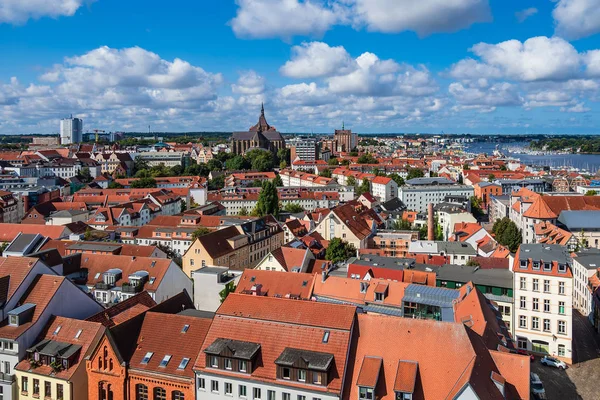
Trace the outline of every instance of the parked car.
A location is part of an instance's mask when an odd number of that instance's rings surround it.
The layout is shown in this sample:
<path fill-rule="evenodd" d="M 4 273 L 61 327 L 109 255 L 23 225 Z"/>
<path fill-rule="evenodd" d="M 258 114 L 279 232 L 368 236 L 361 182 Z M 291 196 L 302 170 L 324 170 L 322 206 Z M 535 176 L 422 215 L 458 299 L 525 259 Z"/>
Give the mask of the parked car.
<path fill-rule="evenodd" d="M 511 350 L 511 353 L 516 354 L 527 356 L 529 357 L 531 362 L 532 362 L 535 360 L 535 356 L 534 355 L 527 352 L 526 350 L 522 349 L 514 349 L 516 350 Z"/>
<path fill-rule="evenodd" d="M 541 400 L 546 399 L 546 395 L 545 390 L 543 384 L 540 379 L 538 374 L 532 373 L 530 375 L 530 383 L 531 393 L 533 394 L 533 398 Z"/>
<path fill-rule="evenodd" d="M 566 363 L 553 357 L 547 356 L 543 356 L 540 361 L 543 365 L 548 366 L 550 366 L 561 369 L 566 369 L 567 367 Z"/>

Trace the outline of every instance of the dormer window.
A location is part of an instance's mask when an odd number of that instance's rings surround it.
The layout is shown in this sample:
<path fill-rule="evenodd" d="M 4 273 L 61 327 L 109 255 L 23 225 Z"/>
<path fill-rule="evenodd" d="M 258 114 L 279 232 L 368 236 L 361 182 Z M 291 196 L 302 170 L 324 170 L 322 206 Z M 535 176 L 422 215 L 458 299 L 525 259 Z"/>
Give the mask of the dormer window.
<path fill-rule="evenodd" d="M 303 382 L 307 381 L 306 380 L 306 370 L 300 369 L 298 371 L 298 381 Z"/>
<path fill-rule="evenodd" d="M 533 264 L 533 269 L 535 270 L 539 270 L 540 268 L 540 263 L 538 261 L 534 261 Z"/>
<path fill-rule="evenodd" d="M 361 387 L 359 387 L 359 400 L 373 400 L 374 398 L 374 392 L 373 388 Z"/>
<path fill-rule="evenodd" d="M 213 356 L 211 357 L 210 358 L 210 366 L 213 368 L 217 368 L 219 367 L 218 358 L 219 357 Z"/>
<path fill-rule="evenodd" d="M 545 271 L 551 271 L 551 264 L 546 262 L 543 265 L 544 272 Z"/>
<path fill-rule="evenodd" d="M 384 293 L 375 293 L 375 301 L 382 302 L 384 299 Z"/>
<path fill-rule="evenodd" d="M 233 366 L 232 368 L 233 362 L 232 364 L 232 359 L 228 358 L 227 357 L 224 361 L 224 366 L 226 370 L 232 370 Z"/>
<path fill-rule="evenodd" d="M 291 378 L 291 372 L 290 368 L 282 368 L 282 378 L 288 380 Z"/>
<path fill-rule="evenodd" d="M 9 321 L 9 325 L 14 326 L 19 326 L 19 320 L 17 315 L 10 315 Z"/>
<path fill-rule="evenodd" d="M 567 269 L 566 265 L 564 264 L 559 264 L 558 267 L 558 272 L 561 273 L 566 273 Z"/>
<path fill-rule="evenodd" d="M 527 260 L 520 260 L 520 268 L 524 268 L 523 269 L 527 268 L 528 263 Z"/>
<path fill-rule="evenodd" d="M 247 362 L 244 360 L 239 360 L 238 363 L 239 368 L 239 372 L 247 372 Z"/>

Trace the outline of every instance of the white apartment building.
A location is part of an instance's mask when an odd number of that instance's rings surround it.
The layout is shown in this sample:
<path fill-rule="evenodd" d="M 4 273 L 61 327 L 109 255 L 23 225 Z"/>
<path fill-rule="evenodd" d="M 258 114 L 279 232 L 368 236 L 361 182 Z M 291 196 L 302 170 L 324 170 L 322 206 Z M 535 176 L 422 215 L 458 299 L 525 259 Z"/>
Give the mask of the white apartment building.
<path fill-rule="evenodd" d="M 398 196 L 406 206 L 408 210 L 423 212 L 426 211 L 429 203 L 437 204 L 443 202 L 447 196 L 461 196 L 469 198 L 474 195 L 474 189 L 470 186 L 454 184 L 425 184 L 423 185 L 409 185 L 403 186 L 398 189 Z M 426 178 L 435 182 L 433 178 Z"/>
<path fill-rule="evenodd" d="M 371 194 L 381 202 L 385 202 L 390 200 L 398 196 L 398 185 L 393 179 L 386 177 L 380 176 L 376 176 L 371 182 Z"/>
<path fill-rule="evenodd" d="M 573 275 L 571 267 L 571 259 L 565 247 L 560 245 L 522 244 L 517 252 L 512 269 L 514 276 L 514 283 L 515 319 L 514 324 L 515 340 L 519 348 L 538 354 L 547 354 L 558 357 L 567 362 L 572 363 L 572 323 Z"/>
<path fill-rule="evenodd" d="M 83 120 L 78 118 L 74 118 L 72 117 L 61 119 L 60 124 L 60 140 L 61 144 L 81 143 L 82 139 L 83 125 Z"/>
<path fill-rule="evenodd" d="M 594 275 L 598 276 L 600 265 L 600 251 L 593 249 L 588 250 L 577 253 L 577 257 L 573 258 L 572 268 L 573 272 L 573 307 L 579 310 L 585 316 L 589 319 L 590 323 L 594 323 L 594 317 L 593 313 L 594 309 L 593 297 L 593 292 L 589 285 L 589 281 Z"/>

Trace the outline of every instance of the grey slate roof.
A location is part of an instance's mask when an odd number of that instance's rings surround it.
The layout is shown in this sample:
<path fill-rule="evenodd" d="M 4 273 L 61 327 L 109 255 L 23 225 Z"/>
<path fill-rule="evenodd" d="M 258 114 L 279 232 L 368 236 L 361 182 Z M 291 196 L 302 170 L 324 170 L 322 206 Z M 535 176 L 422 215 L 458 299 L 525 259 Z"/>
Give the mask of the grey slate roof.
<path fill-rule="evenodd" d="M 542 244 L 523 244 L 520 246 L 519 259 L 524 260 L 530 259 L 535 260 L 556 261 L 560 264 L 567 264 L 571 265 L 571 258 L 567 251 L 567 246 Z"/>
<path fill-rule="evenodd" d="M 474 256 L 478 254 L 474 247 L 466 243 L 461 242 L 447 241 L 440 241 L 435 243 L 437 243 L 439 252 L 443 251 L 447 254 L 461 254 L 472 255 Z"/>
<path fill-rule="evenodd" d="M 513 279 L 512 272 L 508 269 L 483 269 L 471 266 L 461 265 L 445 264 L 436 271 L 438 280 L 459 282 L 464 283 L 471 281 L 477 285 L 481 285 L 505 288 L 513 288 Z"/>
<path fill-rule="evenodd" d="M 558 218 L 558 222 L 568 228 L 572 233 L 580 230 L 596 229 L 596 230 L 600 229 L 600 211 L 595 210 L 573 211 L 566 210 L 561 212 Z"/>
<path fill-rule="evenodd" d="M 453 181 L 443 177 L 433 177 L 429 178 L 427 177 L 423 177 L 421 178 L 414 178 L 406 181 L 407 184 L 412 185 L 453 185 L 457 183 Z"/>
<path fill-rule="evenodd" d="M 81 349 L 81 346 L 79 345 L 45 339 L 30 348 L 26 350 L 29 352 L 37 352 L 43 355 L 51 357 L 68 358 L 74 354 Z"/>
<path fill-rule="evenodd" d="M 218 338 L 204 350 L 205 353 L 215 355 L 220 355 L 225 349 L 229 349 L 235 358 L 247 360 L 251 360 L 260 349 L 260 344 L 223 338 Z"/>
<path fill-rule="evenodd" d="M 368 266 L 379 267 L 389 269 L 401 270 L 413 268 L 415 264 L 415 259 L 411 258 L 389 257 L 368 254 L 364 254 L 357 258 L 353 258 L 348 260 L 348 264 L 352 264 L 364 266 Z"/>
<path fill-rule="evenodd" d="M 315 370 L 325 372 L 328 370 L 334 358 L 333 354 L 297 349 L 287 347 L 275 361 L 275 364 L 290 367 L 295 365 L 299 360 L 303 360 L 307 365 L 307 369 Z"/>

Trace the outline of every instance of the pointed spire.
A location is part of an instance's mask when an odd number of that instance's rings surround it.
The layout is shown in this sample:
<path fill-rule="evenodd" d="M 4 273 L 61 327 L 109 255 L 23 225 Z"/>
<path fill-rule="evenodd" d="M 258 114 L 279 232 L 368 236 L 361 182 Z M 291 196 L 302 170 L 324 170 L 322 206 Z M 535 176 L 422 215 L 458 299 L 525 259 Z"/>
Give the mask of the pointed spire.
<path fill-rule="evenodd" d="M 345 130 L 345 125 L 343 120 L 342 125 L 342 130 Z"/>
<path fill-rule="evenodd" d="M 264 116 L 264 102 L 261 102 L 261 116 Z"/>

